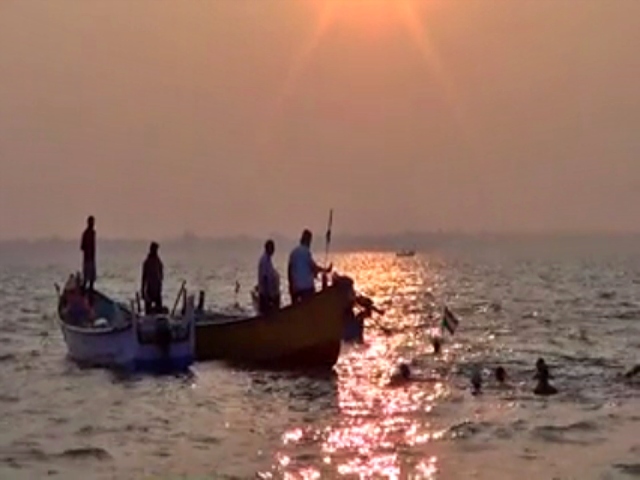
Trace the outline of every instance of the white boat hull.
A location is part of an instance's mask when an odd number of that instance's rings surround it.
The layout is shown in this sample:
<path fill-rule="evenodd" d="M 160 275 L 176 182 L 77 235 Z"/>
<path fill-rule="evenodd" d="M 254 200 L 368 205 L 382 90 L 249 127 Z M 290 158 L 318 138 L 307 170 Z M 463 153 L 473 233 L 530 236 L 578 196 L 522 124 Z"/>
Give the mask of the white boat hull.
<path fill-rule="evenodd" d="M 135 366 L 138 344 L 132 324 L 120 331 L 107 330 L 103 331 L 89 331 L 60 322 L 62 332 L 68 351 L 69 358 L 82 365 L 94 367 L 114 368 L 132 370 Z"/>
<path fill-rule="evenodd" d="M 103 322 L 101 326 L 92 325 L 90 321 L 83 321 L 81 325 L 68 321 L 64 317 L 63 309 L 59 306 L 59 323 L 68 351 L 68 357 L 82 366 L 111 368 L 129 370 L 162 372 L 187 370 L 195 359 L 195 327 L 194 300 L 192 296 L 187 298 L 184 315 L 175 316 L 163 315 L 139 316 L 100 293 L 96 293 L 94 308 Z"/>

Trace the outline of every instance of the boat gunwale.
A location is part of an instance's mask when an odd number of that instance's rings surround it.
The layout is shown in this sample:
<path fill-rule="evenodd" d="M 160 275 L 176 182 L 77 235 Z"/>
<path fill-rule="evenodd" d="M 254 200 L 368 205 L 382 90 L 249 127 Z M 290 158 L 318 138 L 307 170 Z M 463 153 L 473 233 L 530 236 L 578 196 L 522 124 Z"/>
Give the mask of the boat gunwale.
<path fill-rule="evenodd" d="M 94 290 L 93 294 L 111 303 L 131 318 L 126 318 L 125 323 L 121 325 L 110 325 L 106 327 L 85 327 L 72 324 L 67 321 L 61 311 L 61 304 L 62 298 L 59 299 L 58 306 L 58 315 L 56 319 L 60 326 L 74 333 L 92 335 L 97 336 L 114 334 L 124 332 L 129 329 L 133 329 L 135 323 L 134 318 L 136 317 L 135 313 L 126 308 L 121 304 L 112 299 L 105 294 L 97 290 Z"/>
<path fill-rule="evenodd" d="M 237 317 L 229 318 L 224 314 L 217 313 L 217 315 L 220 315 L 220 320 L 207 320 L 206 316 L 200 316 L 200 320 L 196 315 L 196 320 L 195 324 L 196 328 L 199 326 L 207 327 L 212 326 L 220 326 L 235 325 L 246 322 L 253 322 L 268 318 L 268 321 L 273 321 L 273 318 L 277 318 L 281 314 L 288 311 L 307 307 L 311 301 L 316 301 L 317 298 L 327 293 L 333 289 L 337 290 L 341 287 L 338 285 L 332 285 L 323 290 L 316 292 L 315 296 L 296 303 L 292 303 L 267 315 L 254 315 L 246 317 L 241 315 Z M 215 311 L 210 311 L 211 314 L 216 315 Z"/>
<path fill-rule="evenodd" d="M 58 314 L 57 321 L 65 328 L 76 333 L 99 335 L 105 335 L 123 332 L 134 327 L 136 323 L 142 321 L 146 318 L 163 315 L 164 314 L 157 314 L 141 315 L 131 311 L 122 304 L 111 299 L 101 292 L 95 291 L 95 294 L 112 303 L 125 314 L 125 323 L 118 325 L 111 325 L 107 327 L 84 327 L 72 324 L 67 321 L 61 313 L 59 304 L 58 309 Z M 179 319 L 184 321 L 185 315 L 165 315 L 171 320 Z M 192 322 L 197 323 L 195 316 L 187 322 Z"/>
<path fill-rule="evenodd" d="M 133 329 L 134 322 L 130 321 L 123 325 L 104 327 L 85 327 L 74 325 L 69 323 L 60 316 L 58 317 L 57 322 L 66 329 L 75 333 L 87 334 L 96 336 L 113 334 L 123 332 L 127 330 Z"/>

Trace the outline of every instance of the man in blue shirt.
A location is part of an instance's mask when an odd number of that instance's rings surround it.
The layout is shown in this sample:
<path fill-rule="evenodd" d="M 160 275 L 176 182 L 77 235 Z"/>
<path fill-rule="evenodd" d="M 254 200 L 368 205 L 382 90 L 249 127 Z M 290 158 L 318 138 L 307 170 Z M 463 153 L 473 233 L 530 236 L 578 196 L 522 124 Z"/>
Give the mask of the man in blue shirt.
<path fill-rule="evenodd" d="M 326 268 L 319 266 L 314 260 L 311 253 L 310 248 L 312 240 L 312 233 L 306 228 L 302 234 L 300 243 L 297 247 L 293 249 L 289 257 L 288 268 L 288 273 L 289 287 L 292 303 L 296 303 L 315 294 L 315 278 L 320 273 L 329 273 L 332 268 L 332 264 Z"/>

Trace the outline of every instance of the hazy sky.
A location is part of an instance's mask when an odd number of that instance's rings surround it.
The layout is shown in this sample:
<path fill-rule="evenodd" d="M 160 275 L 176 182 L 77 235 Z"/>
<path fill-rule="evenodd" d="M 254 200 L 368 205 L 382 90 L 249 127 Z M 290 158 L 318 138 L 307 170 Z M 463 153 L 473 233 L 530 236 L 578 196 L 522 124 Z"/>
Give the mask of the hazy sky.
<path fill-rule="evenodd" d="M 363 233 L 445 229 L 486 230 L 596 229 L 640 231 L 640 1 L 636 0 L 113 0 L 2 0 L 0 7 L 0 238 L 55 235 L 77 237 L 87 214 L 94 213 L 101 236 L 157 237 L 179 234 L 188 229 L 204 235 L 283 233 L 296 236 L 303 226 L 323 229 L 329 207 L 335 207 L 335 231 Z"/>

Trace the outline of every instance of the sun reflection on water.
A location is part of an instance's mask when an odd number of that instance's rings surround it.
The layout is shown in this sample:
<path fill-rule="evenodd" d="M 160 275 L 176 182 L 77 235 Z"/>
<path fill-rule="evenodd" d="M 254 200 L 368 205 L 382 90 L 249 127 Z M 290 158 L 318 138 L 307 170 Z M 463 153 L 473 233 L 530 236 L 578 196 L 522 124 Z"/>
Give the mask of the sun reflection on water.
<path fill-rule="evenodd" d="M 282 450 L 276 455 L 278 478 L 301 478 L 305 479 L 334 477 L 355 478 L 436 478 L 438 471 L 437 442 L 443 438 L 445 431 L 436 425 L 434 410 L 450 392 L 446 379 L 437 369 L 448 364 L 446 348 L 439 360 L 433 359 L 428 339 L 430 328 L 415 328 L 434 321 L 435 301 L 442 286 L 440 273 L 427 262 L 396 258 L 391 255 L 359 255 L 341 257 L 336 263 L 340 271 L 353 277 L 358 291 L 370 297 L 386 311 L 384 318 L 372 319 L 366 329 L 366 345 L 344 348 L 337 368 L 337 395 L 338 415 L 331 417 L 322 428 L 311 429 L 301 425 L 294 426 L 282 435 Z M 412 367 L 419 380 L 395 387 L 389 385 L 389 372 L 402 359 L 415 361 Z M 402 332 L 395 335 L 383 335 L 375 322 Z M 315 453 L 308 453 L 313 444 Z"/>

